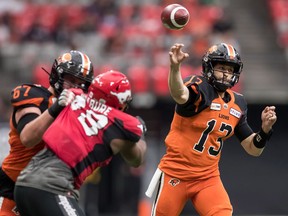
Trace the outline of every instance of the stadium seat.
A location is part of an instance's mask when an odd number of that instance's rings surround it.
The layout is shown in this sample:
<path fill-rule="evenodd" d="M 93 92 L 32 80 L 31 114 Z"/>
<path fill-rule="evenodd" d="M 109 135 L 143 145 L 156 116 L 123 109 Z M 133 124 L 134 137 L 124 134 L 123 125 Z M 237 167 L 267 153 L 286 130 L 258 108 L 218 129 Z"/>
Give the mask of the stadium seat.
<path fill-rule="evenodd" d="M 169 96 L 168 80 L 169 66 L 156 66 L 152 68 L 150 73 L 152 81 L 153 86 L 153 90 L 156 95 L 160 97 L 165 97 Z"/>
<path fill-rule="evenodd" d="M 59 12 L 60 8 L 54 4 L 43 4 L 45 5 L 41 5 L 41 6 L 39 9 L 39 14 L 40 24 L 44 27 L 50 31 L 48 32 L 53 32 L 57 26 L 57 24 L 59 17 Z"/>
<path fill-rule="evenodd" d="M 17 30 L 18 34 L 23 35 L 25 35 L 30 29 L 34 22 L 38 17 L 38 12 L 39 6 L 35 4 L 27 4 L 23 11 L 18 12 L 12 15 L 13 19 L 12 21 L 15 29 Z"/>
<path fill-rule="evenodd" d="M 50 86 L 48 77 L 49 76 L 42 68 L 42 67 L 49 71 L 49 70 L 51 67 L 52 66 L 46 63 L 39 63 L 34 67 L 33 72 L 32 78 L 34 83 L 37 84 L 39 84 L 47 88 Z"/>
<path fill-rule="evenodd" d="M 144 93 L 149 91 L 149 71 L 147 67 L 143 65 L 132 65 L 134 66 L 130 66 L 127 71 L 127 76 L 131 82 L 131 85 L 133 93 L 137 94 L 138 93 Z"/>

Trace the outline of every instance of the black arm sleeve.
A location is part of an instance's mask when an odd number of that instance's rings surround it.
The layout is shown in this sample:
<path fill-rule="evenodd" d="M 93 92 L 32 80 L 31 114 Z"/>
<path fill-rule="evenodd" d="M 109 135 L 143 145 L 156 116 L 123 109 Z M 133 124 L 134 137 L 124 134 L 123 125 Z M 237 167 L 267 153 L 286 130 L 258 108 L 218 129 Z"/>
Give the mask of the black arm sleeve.
<path fill-rule="evenodd" d="M 29 114 L 24 114 L 26 115 L 22 116 L 17 125 L 17 130 L 19 134 L 20 134 L 23 129 L 25 125 L 37 118 L 39 115 L 35 113 L 27 113 Z"/>
<path fill-rule="evenodd" d="M 242 124 L 237 125 L 237 127 L 236 127 L 234 132 L 236 137 L 238 138 L 240 142 L 241 142 L 252 134 L 253 134 L 253 130 L 251 128 L 248 124 L 246 120 L 245 119 L 242 123 Z"/>

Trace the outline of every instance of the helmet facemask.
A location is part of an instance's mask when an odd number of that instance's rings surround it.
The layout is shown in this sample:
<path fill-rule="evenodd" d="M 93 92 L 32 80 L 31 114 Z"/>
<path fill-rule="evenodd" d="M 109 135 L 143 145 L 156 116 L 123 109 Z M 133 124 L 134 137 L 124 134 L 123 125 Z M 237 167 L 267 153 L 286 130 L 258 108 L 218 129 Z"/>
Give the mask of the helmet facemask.
<path fill-rule="evenodd" d="M 223 75 L 220 79 L 216 77 L 215 72 L 215 68 L 214 68 L 217 64 L 217 63 L 225 65 L 231 66 L 235 69 L 237 66 L 234 65 L 234 64 L 222 62 L 218 62 L 214 63 L 212 61 L 210 67 L 209 65 L 210 70 L 209 71 L 206 75 L 205 77 L 207 78 L 209 82 L 217 91 L 221 92 L 225 92 L 228 88 L 232 88 L 239 80 L 239 78 L 240 74 L 238 73 L 233 72 L 230 79 L 228 80 L 224 77 L 228 76 L 226 71 L 222 71 L 218 69 L 217 70 L 218 73 L 223 73 Z"/>

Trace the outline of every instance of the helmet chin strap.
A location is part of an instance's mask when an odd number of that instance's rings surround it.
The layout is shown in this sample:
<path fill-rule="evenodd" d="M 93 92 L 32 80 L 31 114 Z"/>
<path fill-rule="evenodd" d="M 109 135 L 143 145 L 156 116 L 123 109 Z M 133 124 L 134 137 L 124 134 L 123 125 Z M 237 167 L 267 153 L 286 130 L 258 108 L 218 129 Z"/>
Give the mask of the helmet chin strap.
<path fill-rule="evenodd" d="M 217 91 L 222 92 L 224 92 L 230 87 L 225 84 L 221 83 L 220 83 L 216 81 L 213 82 L 213 86 Z"/>
<path fill-rule="evenodd" d="M 223 78 L 221 80 L 217 80 L 214 75 L 214 69 L 211 76 L 211 78 L 212 84 L 215 89 L 219 92 L 225 92 L 227 89 L 232 87 L 232 85 L 229 81 L 229 85 L 227 82 L 225 85 L 224 80 L 224 75 Z"/>

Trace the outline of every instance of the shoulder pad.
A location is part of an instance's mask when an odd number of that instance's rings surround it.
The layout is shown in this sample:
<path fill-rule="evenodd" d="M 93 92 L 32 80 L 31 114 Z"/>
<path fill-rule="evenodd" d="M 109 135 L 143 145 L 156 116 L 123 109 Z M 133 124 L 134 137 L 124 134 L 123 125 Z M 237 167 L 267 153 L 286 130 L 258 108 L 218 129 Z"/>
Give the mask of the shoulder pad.
<path fill-rule="evenodd" d="M 200 86 L 198 87 L 204 91 L 206 91 L 212 87 L 203 76 L 193 75 L 195 76 L 190 76 L 184 79 L 184 84 L 188 87 L 192 85 L 195 85 Z"/>
<path fill-rule="evenodd" d="M 192 76 L 187 77 L 184 79 L 184 83 L 187 87 L 192 85 L 193 84 L 199 85 L 203 83 L 206 83 L 206 79 L 204 77 L 196 75 L 192 75 Z"/>
<path fill-rule="evenodd" d="M 235 99 L 235 103 L 242 109 L 240 110 L 246 110 L 247 108 L 247 103 L 243 95 L 239 93 L 232 91 L 234 95 Z"/>
<path fill-rule="evenodd" d="M 20 86 L 18 86 L 12 90 L 11 95 L 11 102 L 14 107 L 18 107 L 30 105 L 35 106 L 40 106 L 41 102 L 46 98 L 51 96 L 51 93 L 45 88 L 39 85 L 24 84 Z"/>

